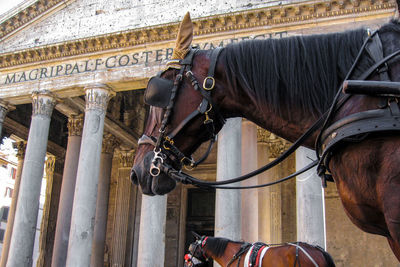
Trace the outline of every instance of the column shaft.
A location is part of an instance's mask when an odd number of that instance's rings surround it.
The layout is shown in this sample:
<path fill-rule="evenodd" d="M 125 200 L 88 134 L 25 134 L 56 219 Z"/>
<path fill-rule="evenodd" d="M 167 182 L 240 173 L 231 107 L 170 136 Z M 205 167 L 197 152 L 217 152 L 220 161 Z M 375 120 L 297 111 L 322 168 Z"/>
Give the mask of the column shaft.
<path fill-rule="evenodd" d="M 140 267 L 144 266 L 159 267 L 164 267 L 165 249 L 165 233 L 166 217 L 167 197 L 166 195 L 160 196 L 151 196 L 143 195 L 142 200 L 140 224 L 138 259 L 137 266 Z"/>
<path fill-rule="evenodd" d="M 239 176 L 241 172 L 241 118 L 233 118 L 228 120 L 219 134 L 217 162 L 217 181 L 221 181 Z M 216 197 L 215 220 L 215 236 L 224 237 L 235 240 L 240 240 L 241 236 L 241 194 L 240 190 L 216 190 Z M 239 183 L 231 185 L 240 185 Z"/>
<path fill-rule="evenodd" d="M 90 262 L 93 236 L 95 217 L 97 193 L 97 187 L 99 175 L 100 158 L 106 108 L 109 98 L 109 88 L 95 85 L 95 87 L 86 89 L 86 104 L 84 124 L 82 136 L 82 141 L 79 159 L 71 221 L 71 227 L 70 231 L 66 266 L 72 267 L 89 266 Z"/>
<path fill-rule="evenodd" d="M 98 191 L 96 206 L 95 224 L 94 229 L 93 242 L 91 258 L 91 266 L 104 266 L 104 252 L 106 236 L 108 208 L 109 194 L 109 188 L 111 176 L 113 153 L 114 149 L 117 144 L 115 137 L 110 134 L 105 134 L 103 138 L 103 146 L 101 155 L 100 174 L 99 176 Z"/>
<path fill-rule="evenodd" d="M 43 212 L 40 229 L 39 244 L 39 256 L 35 266 L 40 267 L 44 266 L 45 261 L 45 257 L 47 248 L 48 240 L 47 236 L 51 227 L 49 227 L 50 208 L 50 204 L 52 200 L 53 182 L 53 178 L 56 158 L 52 155 L 48 155 L 45 165 L 46 181 L 46 185 L 45 202 L 43 208 Z"/>
<path fill-rule="evenodd" d="M 8 217 L 4 240 L 3 239 L 3 244 L 0 265 L 1 267 L 5 267 L 7 262 L 12 233 L 13 229 L 16 209 L 18 196 L 19 192 L 21 177 L 25 154 L 26 146 L 26 141 L 21 141 L 17 143 L 18 152 L 17 153 L 18 161 L 17 166 L 17 170 L 12 198 L 11 204 Z"/>
<path fill-rule="evenodd" d="M 134 154 L 133 151 L 120 151 L 118 154 L 120 162 L 118 173 L 116 202 L 116 209 L 114 217 L 114 222 L 111 252 L 111 266 L 118 267 L 125 266 L 126 252 L 126 245 L 128 242 L 128 223 L 135 223 L 129 221 L 130 211 L 135 208 L 130 206 L 131 202 L 131 198 L 135 191 L 130 179 L 130 170 L 133 163 Z"/>
<path fill-rule="evenodd" d="M 83 117 L 81 116 L 69 118 L 68 125 L 69 134 L 62 181 L 59 206 L 57 218 L 52 260 L 52 266 L 64 267 L 66 263 L 71 217 L 76 179 L 76 175 L 79 159 L 79 155 L 82 137 Z"/>
<path fill-rule="evenodd" d="M 258 211 L 258 189 L 248 189 L 242 191 L 241 222 L 242 235 L 241 238 L 247 242 L 254 242 L 258 241 L 258 228 L 259 230 L 258 221 L 259 214 Z M 253 170 L 257 169 L 257 128 L 255 124 L 245 119 L 242 123 L 242 174 L 246 174 Z M 241 185 L 248 186 L 257 185 L 258 181 L 257 177 L 253 177 L 242 182 Z"/>
<path fill-rule="evenodd" d="M 319 176 L 316 173 L 315 167 L 314 168 L 301 175 L 297 176 L 296 181 L 297 216 L 297 233 L 298 241 L 302 241 L 318 245 L 324 248 L 326 247 L 326 234 L 325 225 L 324 202 L 324 193 Z M 315 152 L 309 149 L 300 146 L 296 153 L 296 169 L 298 170 L 310 163 L 310 159 L 316 159 Z"/>
<path fill-rule="evenodd" d="M 9 267 L 23 267 L 32 265 L 32 255 L 34 244 L 37 219 L 39 207 L 39 201 L 41 186 L 41 182 L 43 175 L 44 164 L 49 131 L 51 113 L 55 104 L 54 98 L 47 92 L 37 92 L 33 94 L 33 113 L 29 133 L 25 159 L 22 174 L 14 225 L 7 265 Z"/>

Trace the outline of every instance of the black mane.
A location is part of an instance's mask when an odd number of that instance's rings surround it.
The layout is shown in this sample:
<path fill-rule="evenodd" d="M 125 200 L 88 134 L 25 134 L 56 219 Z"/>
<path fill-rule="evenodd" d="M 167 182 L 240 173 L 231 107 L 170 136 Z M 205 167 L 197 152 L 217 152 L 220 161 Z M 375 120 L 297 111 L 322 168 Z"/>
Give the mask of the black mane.
<path fill-rule="evenodd" d="M 217 257 L 222 257 L 229 242 L 230 243 L 236 243 L 243 244 L 243 242 L 238 242 L 234 241 L 224 238 L 208 237 L 206 243 L 207 250 L 214 254 Z"/>
<path fill-rule="evenodd" d="M 268 103 L 276 111 L 281 113 L 286 111 L 289 115 L 294 106 L 298 110 L 311 112 L 316 115 L 322 114 L 329 106 L 341 83 L 354 61 L 367 35 L 367 29 L 359 29 L 338 33 L 303 36 L 297 36 L 280 39 L 254 40 L 237 43 L 229 45 L 225 48 L 225 52 L 221 54 L 221 61 L 226 67 L 226 74 L 231 86 L 236 90 L 239 86 L 250 92 L 254 102 L 260 107 Z M 366 52 L 361 61 L 355 70 L 353 77 L 357 76 L 374 63 Z M 391 22 L 385 29 L 400 29 L 398 24 Z"/>

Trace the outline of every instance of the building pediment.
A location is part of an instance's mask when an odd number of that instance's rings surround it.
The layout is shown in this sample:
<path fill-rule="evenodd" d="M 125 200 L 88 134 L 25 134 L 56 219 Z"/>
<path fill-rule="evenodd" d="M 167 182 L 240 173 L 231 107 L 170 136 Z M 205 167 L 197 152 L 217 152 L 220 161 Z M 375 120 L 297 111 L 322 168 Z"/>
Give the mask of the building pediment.
<path fill-rule="evenodd" d="M 15 10 L 11 10 L 7 13 L 0 17 L 0 43 L 8 37 L 14 34 L 35 23 L 56 12 L 76 0 L 38 0 L 36 1 L 24 1 L 27 3 L 21 6 Z"/>

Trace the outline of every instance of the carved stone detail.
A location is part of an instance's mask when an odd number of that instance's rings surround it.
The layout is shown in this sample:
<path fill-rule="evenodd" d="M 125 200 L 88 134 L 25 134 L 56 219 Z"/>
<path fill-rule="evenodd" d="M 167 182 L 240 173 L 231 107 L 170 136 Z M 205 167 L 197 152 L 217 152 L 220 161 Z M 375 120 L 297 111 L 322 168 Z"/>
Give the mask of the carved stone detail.
<path fill-rule="evenodd" d="M 274 134 L 267 131 L 259 127 L 257 127 L 257 142 L 266 144 L 268 147 L 271 159 L 272 158 L 276 158 L 280 156 L 284 151 L 290 147 L 290 143 L 287 141 L 279 137 Z"/>
<path fill-rule="evenodd" d="M 119 159 L 119 166 L 122 168 L 128 168 L 132 167 L 135 155 L 135 150 L 132 150 L 128 151 L 119 151 L 118 155 Z"/>
<path fill-rule="evenodd" d="M 83 118 L 83 114 L 79 114 L 81 115 L 73 116 L 69 117 L 68 120 L 68 130 L 69 136 L 82 136 L 83 126 L 84 122 Z"/>
<path fill-rule="evenodd" d="M 25 156 L 26 148 L 26 146 L 27 142 L 25 141 L 20 141 L 16 143 L 17 153 L 16 155 L 19 160 L 23 160 Z"/>
<path fill-rule="evenodd" d="M 54 107 L 56 104 L 56 100 L 52 93 L 48 91 L 36 91 L 32 93 L 32 116 L 41 115 L 46 116 L 50 118 Z"/>
<path fill-rule="evenodd" d="M 105 133 L 103 136 L 102 149 L 102 153 L 112 154 L 114 151 L 114 149 L 120 145 L 120 143 L 116 137 L 110 133 Z"/>
<path fill-rule="evenodd" d="M 111 97 L 115 95 L 115 93 L 106 85 L 101 84 L 97 84 L 90 87 L 85 88 L 86 96 L 86 110 L 95 109 L 99 109 L 105 112 L 107 108 L 108 103 Z"/>
<path fill-rule="evenodd" d="M 260 143 L 268 143 L 269 141 L 269 137 L 270 139 L 271 134 L 270 132 L 258 126 L 257 127 L 257 142 Z"/>
<path fill-rule="evenodd" d="M 5 101 L 0 99 L 0 123 L 2 124 L 4 121 L 5 117 L 7 113 L 10 109 L 15 109 L 15 107 L 9 105 L 8 102 Z"/>
<path fill-rule="evenodd" d="M 396 5 L 395 1 L 379 0 L 374 1 L 368 0 L 345 0 L 341 1 L 331 0 L 319 0 L 319 1 L 292 3 L 285 5 L 272 6 L 253 10 L 233 12 L 222 16 L 211 16 L 192 20 L 194 25 L 194 35 L 197 36 L 229 31 L 242 30 L 255 27 L 269 27 L 298 23 L 304 23 L 308 21 L 323 20 L 331 17 L 355 15 L 370 12 L 395 11 Z M 120 32 L 113 34 L 102 35 L 66 42 L 61 44 L 38 47 L 17 52 L 11 52 L 0 55 L 0 68 L 41 61 L 96 52 L 128 47 L 134 47 L 140 45 L 175 39 L 179 24 L 177 23 L 171 23 L 160 26 L 149 27 Z M 22 25 L 17 23 L 19 17 L 26 18 L 28 22 L 36 17 L 29 15 L 29 10 L 36 10 L 29 7 L 0 24 L 0 39 L 18 27 Z M 40 0 L 36 3 L 43 6 L 41 10 L 46 10 L 48 6 L 62 1 L 60 0 Z"/>
<path fill-rule="evenodd" d="M 272 134 L 271 135 L 270 141 L 268 144 L 270 155 L 271 158 L 276 158 L 280 156 L 290 145 L 289 142 Z"/>
<path fill-rule="evenodd" d="M 56 161 L 56 157 L 51 155 L 48 155 L 46 160 L 45 165 L 46 176 L 48 177 L 53 176 L 55 168 Z"/>

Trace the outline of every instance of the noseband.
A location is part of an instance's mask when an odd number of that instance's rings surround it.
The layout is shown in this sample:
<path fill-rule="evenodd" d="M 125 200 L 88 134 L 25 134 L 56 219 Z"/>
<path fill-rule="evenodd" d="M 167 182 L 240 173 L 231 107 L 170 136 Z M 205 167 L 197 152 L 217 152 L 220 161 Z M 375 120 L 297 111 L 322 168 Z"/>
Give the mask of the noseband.
<path fill-rule="evenodd" d="M 173 82 L 163 78 L 161 76 L 165 71 L 158 74 L 150 79 L 145 94 L 145 100 L 146 104 L 163 108 L 165 111 L 164 116 L 159 129 L 159 137 L 143 135 L 138 141 L 138 145 L 147 144 L 154 146 L 154 156 L 152 160 L 149 172 L 153 177 L 157 177 L 161 172 L 172 168 L 165 162 L 168 158 L 175 167 L 181 169 L 183 165 L 187 168 L 192 169 L 202 162 L 207 158 L 216 139 L 217 134 L 214 120 L 210 116 L 211 111 L 221 127 L 225 123 L 225 119 L 221 115 L 211 99 L 211 93 L 214 88 L 215 84 L 214 74 L 217 60 L 222 48 L 219 47 L 211 51 L 210 60 L 210 65 L 207 76 L 204 80 L 201 86 L 191 70 L 193 59 L 198 50 L 192 48 L 184 59 L 174 63 L 180 64 L 180 71 Z M 205 153 L 198 161 L 194 161 L 191 156 L 188 157 L 175 146 L 173 138 L 187 125 L 194 119 L 200 115 L 206 116 L 203 123 L 208 133 L 210 142 L 208 149 Z M 191 113 L 173 130 L 166 134 L 166 129 L 169 122 L 175 99 L 177 93 L 182 84 L 185 77 L 190 80 L 194 90 L 199 91 L 203 98 L 199 106 Z M 165 101 L 169 96 L 169 102 Z"/>

